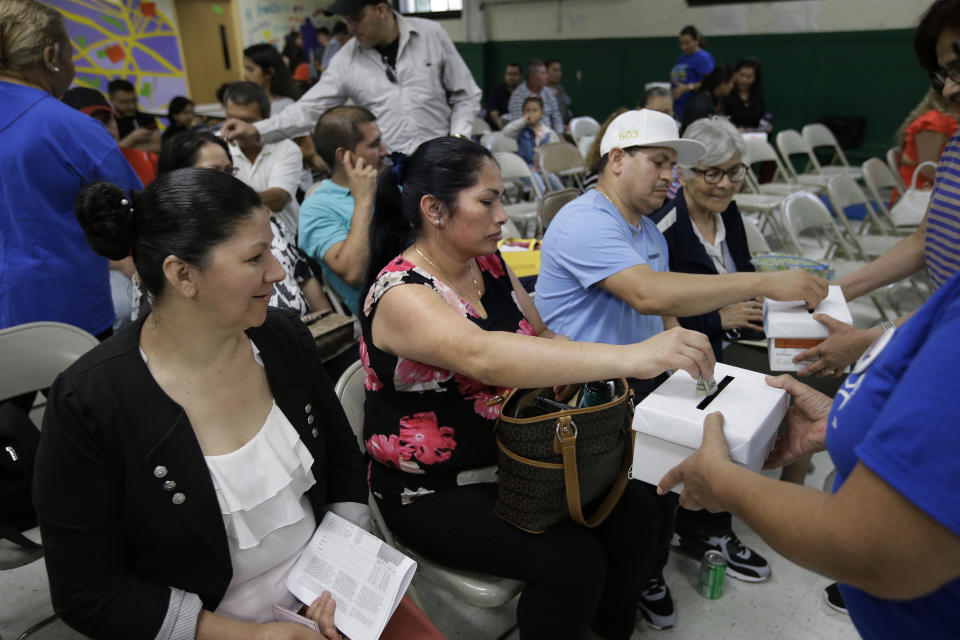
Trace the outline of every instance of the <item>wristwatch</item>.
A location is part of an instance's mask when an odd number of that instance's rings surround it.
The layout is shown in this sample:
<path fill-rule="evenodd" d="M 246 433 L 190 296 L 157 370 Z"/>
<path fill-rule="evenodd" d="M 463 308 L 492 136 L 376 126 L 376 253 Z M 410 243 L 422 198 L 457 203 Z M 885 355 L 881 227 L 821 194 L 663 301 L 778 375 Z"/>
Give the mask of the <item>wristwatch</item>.
<path fill-rule="evenodd" d="M 884 332 L 893 329 L 897 328 L 896 327 L 895 323 L 891 321 L 883 321 L 880 325 Z"/>

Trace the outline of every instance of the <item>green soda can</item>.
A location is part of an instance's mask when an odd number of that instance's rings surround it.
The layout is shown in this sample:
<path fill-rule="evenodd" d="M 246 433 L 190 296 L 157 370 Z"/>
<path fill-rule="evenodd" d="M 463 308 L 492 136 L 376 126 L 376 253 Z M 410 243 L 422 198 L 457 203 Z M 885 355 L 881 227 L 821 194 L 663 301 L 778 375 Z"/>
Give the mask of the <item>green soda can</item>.
<path fill-rule="evenodd" d="M 723 584 L 726 568 L 726 562 L 722 553 L 715 550 L 708 550 L 704 555 L 701 561 L 699 576 L 698 590 L 701 595 L 709 599 L 718 599 L 722 596 Z"/>

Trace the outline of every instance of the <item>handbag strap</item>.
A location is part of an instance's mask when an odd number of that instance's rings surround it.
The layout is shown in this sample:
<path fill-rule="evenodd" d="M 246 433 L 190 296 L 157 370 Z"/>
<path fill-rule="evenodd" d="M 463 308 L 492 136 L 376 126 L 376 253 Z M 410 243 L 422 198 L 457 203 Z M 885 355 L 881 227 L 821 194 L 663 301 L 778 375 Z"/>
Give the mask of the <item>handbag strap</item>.
<path fill-rule="evenodd" d="M 628 474 L 634 437 L 631 429 L 631 446 L 625 449 L 623 462 L 619 475 L 595 513 L 588 519 L 584 518 L 581 501 L 576 452 L 577 428 L 569 415 L 564 415 L 558 418 L 556 436 L 560 444 L 563 460 L 563 467 L 568 510 L 574 522 L 589 528 L 594 528 L 603 522 L 610 514 L 617 504 L 628 483 Z"/>
<path fill-rule="evenodd" d="M 921 170 L 929 166 L 935 168 L 938 166 L 936 162 L 930 161 L 924 161 L 916 166 L 912 176 L 912 180 L 910 185 L 907 185 L 908 189 L 917 189 L 917 184 L 918 178 L 920 175 Z"/>

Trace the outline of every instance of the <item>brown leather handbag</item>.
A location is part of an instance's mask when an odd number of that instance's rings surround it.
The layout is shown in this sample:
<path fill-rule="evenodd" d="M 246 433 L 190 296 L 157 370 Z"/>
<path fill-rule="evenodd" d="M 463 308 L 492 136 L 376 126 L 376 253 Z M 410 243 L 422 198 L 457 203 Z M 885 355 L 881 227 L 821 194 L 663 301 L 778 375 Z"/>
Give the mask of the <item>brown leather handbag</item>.
<path fill-rule="evenodd" d="M 530 417 L 516 417 L 535 404 L 537 396 L 553 397 L 552 389 L 515 389 L 505 396 L 500 416 L 495 427 L 498 450 L 499 484 L 494 510 L 497 515 L 520 529 L 532 533 L 541 533 L 568 517 L 582 526 L 595 527 L 603 522 L 617 504 L 627 484 L 633 449 L 633 393 L 622 378 L 614 381 L 614 399 L 607 403 L 589 407 L 567 409 Z M 591 516 L 585 517 L 583 508 L 601 497 L 605 491 L 607 495 Z"/>

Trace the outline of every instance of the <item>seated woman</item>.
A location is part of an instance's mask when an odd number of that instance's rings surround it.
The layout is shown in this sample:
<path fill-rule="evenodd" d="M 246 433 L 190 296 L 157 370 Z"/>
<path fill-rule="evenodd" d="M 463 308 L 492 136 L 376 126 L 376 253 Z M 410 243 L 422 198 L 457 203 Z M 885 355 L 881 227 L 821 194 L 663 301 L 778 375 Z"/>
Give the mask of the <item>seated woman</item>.
<path fill-rule="evenodd" d="M 695 121 L 682 136 L 700 142 L 706 147 L 706 152 L 695 166 L 678 166 L 677 173 L 680 187 L 671 208 L 654 214 L 653 219 L 668 241 L 671 271 L 684 273 L 715 274 L 754 271 L 741 215 L 733 198 L 745 175 L 745 168 L 742 162 L 745 146 L 742 136 L 727 120 L 718 115 Z M 704 333 L 709 337 L 716 359 L 721 361 L 725 341 L 739 338 L 742 331 L 762 331 L 762 304 L 756 300 L 746 300 L 701 316 L 678 319 L 682 326 Z"/>
<path fill-rule="evenodd" d="M 734 87 L 723 101 L 723 109 L 733 125 L 742 131 L 763 131 L 769 133 L 772 129 L 772 124 L 764 102 L 762 70 L 761 64 L 756 58 L 748 57 L 738 61 L 733 68 Z"/>
<path fill-rule="evenodd" d="M 684 110 L 680 132 L 683 134 L 688 126 L 699 119 L 719 114 L 722 110 L 722 101 L 733 91 L 733 69 L 728 64 L 717 63 L 711 72 L 704 78 L 696 92 L 692 95 Z"/>
<path fill-rule="evenodd" d="M 944 98 L 939 91 L 931 89 L 924 98 L 907 117 L 897 132 L 895 139 L 901 150 L 898 169 L 902 180 L 907 187 L 911 186 L 917 166 L 924 162 L 937 162 L 946 144 L 957 131 L 960 114 L 960 106 Z M 929 166 L 920 170 L 916 186 L 922 189 L 932 189 L 936 168 Z M 892 197 L 898 197 L 895 192 Z"/>
<path fill-rule="evenodd" d="M 960 357 L 960 276 L 954 275 L 904 325 L 886 331 L 862 357 L 834 400 L 786 375 L 767 379 L 768 385 L 789 391 L 794 405 L 786 415 L 787 432 L 781 437 L 766 464 L 770 469 L 826 448 L 837 469 L 832 494 L 773 480 L 732 463 L 723 433 L 723 415 L 715 412 L 706 418 L 701 450 L 662 478 L 661 491 L 683 481 L 680 503 L 690 509 L 729 510 L 759 534 L 774 550 L 804 567 L 839 581 L 843 600 L 858 632 L 864 639 L 955 638 L 960 621 L 960 435 L 960 408 L 954 400 L 957 361 Z"/>
<path fill-rule="evenodd" d="M 680 187 L 670 209 L 655 213 L 652 217 L 668 242 L 670 271 L 683 273 L 714 274 L 755 271 L 751 262 L 742 218 L 733 197 L 745 175 L 745 168 L 741 160 L 745 147 L 742 136 L 727 120 L 717 115 L 695 121 L 683 136 L 704 144 L 706 152 L 695 166 L 677 166 Z M 765 580 L 770 574 L 770 565 L 763 557 L 741 543 L 733 531 L 730 514 L 699 514 L 679 508 L 675 525 L 675 548 L 699 559 L 707 549 L 716 547 L 725 554 L 730 576 L 753 582 Z M 681 326 L 701 332 L 709 338 L 717 361 L 722 361 L 723 351 L 731 339 L 741 338 L 741 332 L 763 332 L 762 302 L 752 298 L 699 316 L 677 318 Z"/>
<path fill-rule="evenodd" d="M 590 628 L 608 640 L 629 639 L 634 627 L 639 595 L 651 572 L 661 520 L 653 494 L 632 480 L 611 516 L 594 530 L 567 521 L 539 535 L 522 531 L 494 515 L 496 447 L 493 426 L 500 409 L 492 400 L 506 388 L 562 385 L 613 377 L 652 378 L 668 368 L 682 368 L 695 377 L 712 374 L 713 355 L 705 336 L 678 327 L 641 343 L 625 346 L 571 342 L 552 333 L 542 322 L 530 298 L 496 249 L 502 225 L 508 220 L 501 203 L 504 188 L 496 162 L 485 147 L 467 140 L 444 136 L 424 143 L 408 158 L 396 153 L 392 167 L 381 172 L 371 231 L 370 285 L 363 307 L 361 357 L 366 372 L 365 441 L 371 455 L 370 484 L 388 526 L 401 539 L 446 565 L 526 581 L 517 609 L 521 638 L 583 639 Z"/>
<path fill-rule="evenodd" d="M 189 132 L 192 128 L 195 117 L 194 112 L 194 103 L 184 96 L 177 96 L 170 100 L 168 107 L 168 118 L 169 124 L 162 134 L 162 143 L 166 144 L 170 138 L 180 133 Z"/>
<path fill-rule="evenodd" d="M 34 493 L 55 611 L 68 625 L 93 638 L 224 638 L 259 637 L 335 639 L 331 598 L 318 599 L 307 613 L 321 624 L 322 635 L 295 624 L 273 622 L 273 604 L 295 609 L 300 606 L 284 587 L 284 578 L 328 509 L 364 526 L 368 516 L 363 463 L 350 427 L 319 361 L 311 336 L 289 312 L 267 309 L 272 289 L 284 272 L 270 251 L 270 215 L 255 191 L 221 170 L 187 169 L 164 174 L 137 196 L 102 181 L 84 188 L 75 210 L 90 245 L 98 254 L 114 259 L 132 254 L 139 275 L 155 301 L 151 313 L 82 357 L 56 379 L 48 402 L 36 465 Z"/>
<path fill-rule="evenodd" d="M 275 216 L 270 216 L 270 224 L 273 234 L 270 248 L 275 258 L 279 261 L 285 272 L 283 279 L 274 286 L 270 299 L 270 306 L 292 310 L 302 315 L 314 311 L 331 310 L 331 305 L 306 258 L 295 245 L 286 239 L 294 237 Z M 223 139 L 206 132 L 188 132 L 174 136 L 162 148 L 159 163 L 159 172 L 163 173 L 189 167 L 196 167 L 217 169 L 232 174 L 233 168 L 228 148 Z"/>

